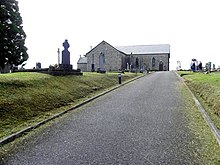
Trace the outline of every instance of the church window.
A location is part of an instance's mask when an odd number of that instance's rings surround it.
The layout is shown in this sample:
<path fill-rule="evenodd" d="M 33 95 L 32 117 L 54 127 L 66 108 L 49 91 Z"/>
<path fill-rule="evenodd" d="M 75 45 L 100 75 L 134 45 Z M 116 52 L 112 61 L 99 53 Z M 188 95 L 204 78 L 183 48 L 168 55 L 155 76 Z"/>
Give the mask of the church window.
<path fill-rule="evenodd" d="M 136 58 L 136 62 L 135 63 L 137 68 L 139 65 L 139 60 L 140 59 Z"/>
<path fill-rule="evenodd" d="M 94 54 L 92 54 L 92 64 L 94 64 Z"/>
<path fill-rule="evenodd" d="M 106 64 L 105 63 L 105 57 L 104 53 L 100 53 L 99 59 L 100 63 Z"/>
<path fill-rule="evenodd" d="M 152 61 L 152 67 L 155 67 L 155 58 L 153 56 Z"/>
<path fill-rule="evenodd" d="M 99 60 L 99 67 L 102 69 L 104 69 L 105 59 L 105 55 L 102 53 L 100 53 Z"/>

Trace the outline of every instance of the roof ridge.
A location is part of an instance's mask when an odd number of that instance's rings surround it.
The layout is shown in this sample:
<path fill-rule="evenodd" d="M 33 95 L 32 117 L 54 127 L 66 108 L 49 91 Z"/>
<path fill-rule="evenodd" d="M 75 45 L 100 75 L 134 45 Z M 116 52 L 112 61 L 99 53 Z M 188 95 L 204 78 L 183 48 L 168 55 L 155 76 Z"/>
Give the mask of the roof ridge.
<path fill-rule="evenodd" d="M 165 45 L 169 45 L 170 47 L 170 44 L 153 44 L 149 45 L 134 45 L 120 46 L 115 46 L 118 47 L 123 47 L 136 46 L 154 46 Z"/>

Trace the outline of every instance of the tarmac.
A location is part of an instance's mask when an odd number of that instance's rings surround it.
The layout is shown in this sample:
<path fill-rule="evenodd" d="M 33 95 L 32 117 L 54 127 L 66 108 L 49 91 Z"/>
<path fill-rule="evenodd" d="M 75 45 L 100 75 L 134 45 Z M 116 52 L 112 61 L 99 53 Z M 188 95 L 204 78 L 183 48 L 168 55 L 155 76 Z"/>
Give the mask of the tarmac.
<path fill-rule="evenodd" d="M 67 165 L 96 164 L 116 164 L 120 165 L 129 164 L 150 164 L 158 165 L 161 164 L 199 164 L 199 160 L 194 156 L 196 151 L 191 144 L 192 136 L 187 126 L 187 120 L 184 114 L 184 101 L 179 92 L 178 85 L 179 79 L 174 72 L 158 72 L 141 78 L 100 97 L 89 103 L 81 107 L 76 111 L 70 112 L 64 116 L 58 119 L 50 126 L 46 128 L 33 138 L 29 139 L 11 155 L 7 158 L 5 164 L 14 165 L 59 165 L 63 164 Z"/>

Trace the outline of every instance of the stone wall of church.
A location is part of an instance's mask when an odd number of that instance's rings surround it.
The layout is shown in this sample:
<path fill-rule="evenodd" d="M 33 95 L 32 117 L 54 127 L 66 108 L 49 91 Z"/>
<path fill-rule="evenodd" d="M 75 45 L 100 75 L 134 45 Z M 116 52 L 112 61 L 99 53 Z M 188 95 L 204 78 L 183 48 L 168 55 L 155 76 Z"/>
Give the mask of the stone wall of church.
<path fill-rule="evenodd" d="M 122 53 L 113 48 L 112 46 L 107 43 L 103 41 L 104 42 L 102 42 L 89 52 L 86 54 L 87 60 L 87 71 L 92 71 L 92 66 L 94 66 L 94 71 L 97 71 L 98 68 L 100 68 L 100 55 L 103 54 L 104 54 L 104 69 L 107 71 L 117 71 L 120 69 L 124 69 L 122 68 L 126 65 L 122 62 L 126 61 L 125 58 L 126 55 L 125 55 Z"/>
<path fill-rule="evenodd" d="M 80 63 L 82 64 L 77 64 L 77 69 L 80 69 L 82 72 L 86 72 L 87 70 L 87 64 L 85 63 Z"/>
<path fill-rule="evenodd" d="M 148 70 L 153 70 L 157 71 L 161 70 L 161 68 L 159 68 L 160 64 L 163 64 L 161 65 L 162 67 L 163 68 L 162 70 L 166 71 L 169 70 L 169 55 L 167 54 L 157 54 L 151 55 L 147 54 L 149 55 L 131 55 L 130 60 L 130 61 L 132 65 L 132 69 L 136 69 L 136 68 L 145 70 L 150 69 Z M 155 59 L 153 65 L 153 58 Z M 137 65 L 138 63 L 138 67 Z"/>

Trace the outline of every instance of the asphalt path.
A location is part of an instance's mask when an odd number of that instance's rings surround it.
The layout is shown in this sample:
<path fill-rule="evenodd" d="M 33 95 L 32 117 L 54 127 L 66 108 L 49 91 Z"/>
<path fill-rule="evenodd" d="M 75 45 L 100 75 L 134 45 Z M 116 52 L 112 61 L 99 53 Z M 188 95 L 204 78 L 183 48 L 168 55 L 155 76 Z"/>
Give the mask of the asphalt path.
<path fill-rule="evenodd" d="M 178 79 L 174 72 L 156 72 L 156 73 L 146 76 L 105 95 L 82 107 L 75 112 L 71 112 L 56 121 L 50 126 L 33 138 L 29 139 L 23 146 L 18 148 L 16 152 L 7 158 L 7 164 L 14 165 L 60 165 L 103 164 L 116 164 L 120 165 L 135 164 L 139 165 L 144 164 L 148 165 L 167 164 L 197 164 L 197 160 L 192 155 L 194 149 L 189 146 L 192 139 L 190 132 L 187 127 L 187 121 L 183 113 L 184 109 L 183 101 L 178 89 Z"/>

